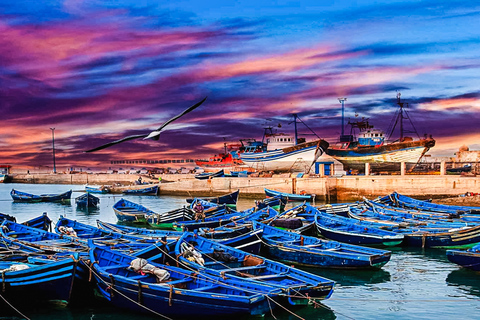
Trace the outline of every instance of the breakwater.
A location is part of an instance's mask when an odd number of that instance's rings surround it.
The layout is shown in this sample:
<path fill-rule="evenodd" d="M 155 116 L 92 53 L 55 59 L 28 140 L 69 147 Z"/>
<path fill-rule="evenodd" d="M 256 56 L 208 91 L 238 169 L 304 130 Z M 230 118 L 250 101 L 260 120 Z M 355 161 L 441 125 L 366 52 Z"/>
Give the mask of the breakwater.
<path fill-rule="evenodd" d="M 195 179 L 193 174 L 164 174 L 153 177 L 141 176 L 144 182 L 158 183 L 161 177 L 160 194 L 165 195 L 199 196 L 212 196 L 231 192 L 240 188 L 240 197 L 257 197 L 264 194 L 264 188 L 274 189 L 282 192 L 295 193 L 305 192 L 315 194 L 318 200 L 330 202 L 359 200 L 364 197 L 372 198 L 390 193 L 394 191 L 417 198 L 438 198 L 455 196 L 463 193 L 480 191 L 480 177 L 453 175 L 399 175 L 343 176 L 339 177 L 333 176 L 318 177 L 314 176 L 306 176 L 302 178 L 293 177 L 289 175 L 274 175 L 270 177 L 250 177 L 240 178 L 225 177 L 208 180 L 201 180 Z M 17 183 L 99 185 L 133 185 L 140 175 L 136 174 L 18 174 L 13 177 L 13 182 Z"/>

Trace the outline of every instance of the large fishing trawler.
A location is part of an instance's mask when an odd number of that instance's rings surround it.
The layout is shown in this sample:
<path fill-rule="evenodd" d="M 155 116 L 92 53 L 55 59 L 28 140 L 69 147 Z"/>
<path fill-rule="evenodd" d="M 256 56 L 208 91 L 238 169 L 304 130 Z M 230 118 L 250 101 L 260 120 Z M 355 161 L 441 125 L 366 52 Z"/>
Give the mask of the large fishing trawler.
<path fill-rule="evenodd" d="M 339 99 L 342 104 L 342 134 L 339 142 L 328 149 L 326 153 L 343 164 L 345 170 L 357 170 L 362 173 L 365 168 L 365 164 L 369 163 L 372 169 L 387 170 L 399 170 L 401 162 L 417 164 L 421 159 L 435 144 L 435 140 L 431 136 L 421 138 L 416 131 L 412 131 L 417 135 L 418 139 L 415 140 L 411 137 L 404 136 L 404 127 L 403 120 L 407 119 L 411 121 L 405 109 L 405 103 L 401 101 L 399 92 L 397 95 L 397 102 L 399 110 L 388 140 L 384 131 L 374 128 L 374 126 L 369 124 L 368 119 L 364 119 L 349 123 L 352 132 L 348 135 L 344 135 L 343 118 L 344 98 Z M 390 140 L 397 125 L 399 125 L 400 133 L 400 137 L 395 140 Z M 354 135 L 358 129 L 358 138 Z"/>

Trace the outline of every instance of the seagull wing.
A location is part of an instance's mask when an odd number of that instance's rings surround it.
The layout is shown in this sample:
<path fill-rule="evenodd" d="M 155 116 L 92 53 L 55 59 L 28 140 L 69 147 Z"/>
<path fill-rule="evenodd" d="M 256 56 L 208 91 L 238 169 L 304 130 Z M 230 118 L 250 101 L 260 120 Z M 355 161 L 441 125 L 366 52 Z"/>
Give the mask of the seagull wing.
<path fill-rule="evenodd" d="M 124 138 L 117 140 L 89 150 L 85 151 L 86 153 L 91 152 L 93 152 L 104 149 L 116 144 L 122 143 L 122 142 L 131 140 L 139 138 L 145 138 L 149 136 L 149 134 L 143 134 L 141 135 L 136 135 L 128 136 Z M 192 111 L 201 105 L 207 98 L 206 96 L 204 99 L 185 110 L 180 114 L 170 119 L 164 123 L 156 130 L 154 131 L 161 131 L 165 126 L 186 114 Z"/>
<path fill-rule="evenodd" d="M 108 143 L 95 148 L 90 150 L 85 151 L 83 151 L 87 153 L 89 152 L 93 152 L 107 148 L 113 145 L 121 143 L 127 141 L 135 139 L 147 137 L 149 135 L 147 134 L 143 134 L 141 135 L 136 135 L 128 136 L 118 140 L 114 141 Z"/>
<path fill-rule="evenodd" d="M 192 111 L 201 105 L 207 98 L 206 96 L 204 99 L 185 110 L 181 113 L 177 115 L 165 122 L 156 130 L 154 131 L 159 131 L 172 122 L 176 120 L 186 114 Z"/>

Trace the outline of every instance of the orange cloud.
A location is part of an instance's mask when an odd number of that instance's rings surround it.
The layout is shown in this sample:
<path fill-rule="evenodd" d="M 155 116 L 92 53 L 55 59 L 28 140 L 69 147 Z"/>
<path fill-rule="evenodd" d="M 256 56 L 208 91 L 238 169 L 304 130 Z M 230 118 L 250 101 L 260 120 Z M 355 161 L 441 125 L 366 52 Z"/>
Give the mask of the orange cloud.
<path fill-rule="evenodd" d="M 466 112 L 476 111 L 480 110 L 480 100 L 477 98 L 453 98 L 451 99 L 436 100 L 428 103 L 423 103 L 420 105 L 422 109 L 432 111 L 442 111 L 455 109 L 459 109 Z"/>
<path fill-rule="evenodd" d="M 206 79 L 216 79 L 233 77 L 251 74 L 266 73 L 283 73 L 295 71 L 308 68 L 319 64 L 329 62 L 335 60 L 340 60 L 355 57 L 365 53 L 349 53 L 334 55 L 328 54 L 334 51 L 334 48 L 327 46 L 321 46 L 313 49 L 302 49 L 296 50 L 282 54 L 273 55 L 268 57 L 252 58 L 247 58 L 247 60 L 230 64 L 218 64 L 208 63 L 203 67 L 199 73 L 199 77 L 203 77 Z"/>

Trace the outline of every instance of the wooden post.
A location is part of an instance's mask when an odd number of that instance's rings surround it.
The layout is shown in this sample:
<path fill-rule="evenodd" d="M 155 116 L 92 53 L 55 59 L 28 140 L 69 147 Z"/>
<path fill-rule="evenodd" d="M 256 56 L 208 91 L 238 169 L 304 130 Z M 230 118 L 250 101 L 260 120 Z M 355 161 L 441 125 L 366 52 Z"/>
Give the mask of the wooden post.
<path fill-rule="evenodd" d="M 319 173 L 321 177 L 324 177 L 325 175 L 325 164 L 321 163 L 320 165 L 319 163 Z"/>
<path fill-rule="evenodd" d="M 401 170 L 400 168 L 401 172 L 401 175 L 404 176 L 406 172 L 406 164 L 405 162 L 401 162 Z"/>
<path fill-rule="evenodd" d="M 370 174 L 370 163 L 365 163 L 365 176 L 369 176 Z"/>
<path fill-rule="evenodd" d="M 445 161 L 441 161 L 440 168 L 440 175 L 446 175 L 446 163 Z"/>

